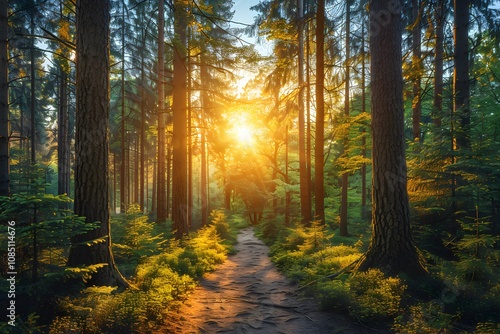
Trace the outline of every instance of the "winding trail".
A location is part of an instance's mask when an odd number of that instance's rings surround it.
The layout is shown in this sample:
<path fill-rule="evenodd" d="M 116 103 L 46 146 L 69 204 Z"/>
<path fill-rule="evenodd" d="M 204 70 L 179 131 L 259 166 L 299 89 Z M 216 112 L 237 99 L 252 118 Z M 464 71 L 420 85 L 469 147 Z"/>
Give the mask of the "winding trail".
<path fill-rule="evenodd" d="M 269 248 L 261 241 L 255 237 L 252 228 L 246 228 L 238 234 L 237 254 L 231 256 L 212 273 L 206 275 L 190 297 L 180 308 L 178 312 L 168 322 L 164 332 L 175 333 L 289 333 L 323 334 L 328 333 L 368 333 L 365 329 L 358 327 L 350 321 L 342 316 L 320 311 L 313 300 L 298 297 L 294 295 L 296 288 L 277 270 L 268 257 Z"/>

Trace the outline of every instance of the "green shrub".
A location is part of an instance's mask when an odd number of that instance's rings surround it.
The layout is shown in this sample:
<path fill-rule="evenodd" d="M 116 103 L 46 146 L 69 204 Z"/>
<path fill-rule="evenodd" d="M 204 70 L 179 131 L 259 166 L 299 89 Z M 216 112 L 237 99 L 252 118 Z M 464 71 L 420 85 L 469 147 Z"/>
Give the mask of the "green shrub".
<path fill-rule="evenodd" d="M 352 300 L 351 313 L 357 317 L 362 319 L 379 320 L 383 321 L 395 316 L 401 311 L 400 305 L 402 296 L 406 288 L 399 278 L 393 277 L 385 277 L 381 271 L 376 269 L 371 269 L 366 272 L 358 273 L 349 279 L 349 288 Z"/>
<path fill-rule="evenodd" d="M 326 310 L 335 310 L 346 311 L 351 304 L 351 296 L 349 292 L 348 286 L 343 282 L 339 280 L 335 280 L 331 281 L 323 281 L 318 283 L 315 289 L 315 292 L 319 299 L 321 307 Z"/>
<path fill-rule="evenodd" d="M 453 327 L 453 315 L 443 312 L 443 306 L 433 301 L 426 303 L 421 303 L 409 307 L 409 314 L 401 315 L 395 318 L 394 324 L 392 327 L 395 333 L 408 334 L 414 334 L 427 333 L 432 334 L 445 333 L 451 331 Z"/>

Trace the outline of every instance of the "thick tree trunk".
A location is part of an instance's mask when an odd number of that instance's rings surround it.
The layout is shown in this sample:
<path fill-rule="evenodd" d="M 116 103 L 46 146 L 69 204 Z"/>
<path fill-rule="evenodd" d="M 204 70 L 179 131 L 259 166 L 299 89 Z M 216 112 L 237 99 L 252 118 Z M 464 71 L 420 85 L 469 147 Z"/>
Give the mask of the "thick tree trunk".
<path fill-rule="evenodd" d="M 315 149 L 315 218 L 325 224 L 324 199 L 324 124 L 325 126 L 324 117 L 325 119 L 324 110 L 324 46 L 325 12 L 325 0 L 318 0 L 316 32 L 316 87 L 316 126 Z"/>
<path fill-rule="evenodd" d="M 77 5 L 77 58 L 76 101 L 77 105 L 76 120 L 76 157 L 75 180 L 75 214 L 86 217 L 87 222 L 99 222 L 99 227 L 92 231 L 72 238 L 72 246 L 69 253 L 68 266 L 74 267 L 101 264 L 105 265 L 92 276 L 88 283 L 92 285 L 116 285 L 124 287 L 128 285 L 117 269 L 114 260 L 111 249 L 108 191 L 108 158 L 109 100 L 109 72 L 110 4 L 108 0 L 78 0 Z"/>
<path fill-rule="evenodd" d="M 372 267 L 380 269 L 387 274 L 394 275 L 404 272 L 414 276 L 425 272 L 419 261 L 417 250 L 413 243 L 410 226 L 410 216 L 407 189 L 407 176 L 405 154 L 403 91 L 401 37 L 401 2 L 392 0 L 372 0 L 370 7 L 370 21 L 371 25 L 370 46 L 372 55 L 371 62 L 371 69 L 373 149 L 373 174 L 372 233 L 371 243 L 364 259 L 358 266 L 358 270 L 365 270 Z"/>
<path fill-rule="evenodd" d="M 456 141 L 458 149 L 466 149 L 470 148 L 470 138 L 469 134 L 470 118 L 469 97 L 470 93 L 469 76 L 469 48 L 468 41 L 469 19 L 469 4 L 470 0 L 454 0 L 454 47 L 455 51 L 454 56 L 454 74 L 453 78 L 454 108 L 454 114 L 459 117 L 459 128 L 456 133 Z"/>
<path fill-rule="evenodd" d="M 7 10 L 8 6 L 6 0 L 1 0 L 0 3 L 0 196 L 10 196 L 10 169 L 9 146 L 9 134 L 10 130 L 9 111 L 9 100 L 8 77 L 8 14 Z"/>
<path fill-rule="evenodd" d="M 166 135 L 165 131 L 166 119 L 166 115 L 164 105 L 165 94 L 164 91 L 164 35 L 165 24 L 164 13 L 164 0 L 159 0 L 158 3 L 158 71 L 157 85 L 158 95 L 158 150 L 157 173 L 157 194 L 156 198 L 157 202 L 156 206 L 157 210 L 157 222 L 162 223 L 166 222 L 168 213 L 166 207 L 167 203 L 166 194 L 166 183 L 165 179 L 166 175 L 166 159 L 165 155 L 166 147 Z"/>
<path fill-rule="evenodd" d="M 176 239 L 180 239 L 188 232 L 187 219 L 187 112 L 187 66 L 186 62 L 187 56 L 187 34 L 186 36 L 187 24 L 186 9 L 182 0 L 174 0 L 174 54 L 173 63 L 174 67 L 173 80 L 173 129 L 172 146 L 173 150 L 172 191 L 172 215 L 173 227 Z"/>

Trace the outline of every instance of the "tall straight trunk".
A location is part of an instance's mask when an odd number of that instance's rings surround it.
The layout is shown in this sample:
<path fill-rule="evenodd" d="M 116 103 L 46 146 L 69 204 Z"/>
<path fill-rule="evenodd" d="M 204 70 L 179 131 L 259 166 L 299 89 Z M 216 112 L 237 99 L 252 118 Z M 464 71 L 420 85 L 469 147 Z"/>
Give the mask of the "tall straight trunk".
<path fill-rule="evenodd" d="M 373 182 L 372 235 L 370 245 L 365 257 L 358 265 L 358 270 L 366 270 L 370 268 L 378 268 L 390 275 L 396 275 L 402 272 L 415 276 L 425 273 L 425 269 L 421 266 L 416 247 L 414 246 L 410 227 L 410 214 L 407 190 L 407 175 L 405 155 L 402 56 L 401 44 L 402 38 L 401 2 L 392 0 L 372 0 L 370 4 L 370 19 L 371 81 L 372 128 L 373 132 Z M 382 14 L 385 21 L 379 21 Z"/>
<path fill-rule="evenodd" d="M 30 123 L 31 157 L 31 163 L 34 164 L 36 163 L 36 104 L 36 75 L 35 66 L 36 68 L 35 59 L 35 38 L 31 38 L 30 53 Z M 34 28 L 35 26 L 34 20 L 35 10 L 34 8 L 30 10 L 30 17 L 31 35 L 34 36 L 35 34 Z"/>
<path fill-rule="evenodd" d="M 421 78 L 422 74 L 421 53 L 421 29 L 420 0 L 412 0 L 413 9 L 412 10 L 413 19 L 412 36 L 412 60 L 413 82 L 412 91 L 413 95 L 412 108 L 412 126 L 413 140 L 420 140 L 420 126 L 422 110 L 421 93 Z"/>
<path fill-rule="evenodd" d="M 147 170 L 146 157 L 146 106 L 145 99 L 146 101 L 145 92 L 145 80 L 144 57 L 141 60 L 141 110 L 140 133 L 140 164 L 139 168 L 140 176 L 139 199 L 139 204 L 142 212 L 145 210 L 145 193 L 147 197 L 147 185 L 145 185 L 146 180 L 145 178 L 145 174 Z"/>
<path fill-rule="evenodd" d="M 121 54 L 122 58 L 121 67 L 121 86 L 120 90 L 121 104 L 121 124 L 120 130 L 121 134 L 120 138 L 121 142 L 121 153 L 120 176 L 120 213 L 125 213 L 126 211 L 127 198 L 126 195 L 127 188 L 126 179 L 126 144 L 125 140 L 126 136 L 125 107 L 125 23 L 125 9 L 123 5 L 122 10 L 122 20 L 121 39 L 122 45 Z"/>
<path fill-rule="evenodd" d="M 186 48 L 187 42 L 187 24 L 186 9 L 182 0 L 174 0 L 174 40 L 173 45 L 174 49 L 173 66 L 173 128 L 172 147 L 173 151 L 172 180 L 172 215 L 173 227 L 176 239 L 180 239 L 188 232 L 187 219 L 187 114 L 187 52 Z"/>
<path fill-rule="evenodd" d="M 57 136 L 58 140 L 58 194 L 65 194 L 70 195 L 70 151 L 69 128 L 68 94 L 67 90 L 68 84 L 67 72 L 69 69 L 69 63 L 65 60 L 60 60 L 59 67 L 59 86 L 58 125 L 58 132 Z M 59 13 L 62 19 L 63 17 L 63 5 L 60 3 Z M 69 203 L 65 204 L 66 208 L 69 208 Z M 70 55 L 67 51 L 65 55 Z"/>
<path fill-rule="evenodd" d="M 436 126 L 440 128 L 442 124 L 442 109 L 444 85 L 443 84 L 444 68 L 443 64 L 444 60 L 444 36 L 445 14 L 445 0 L 437 0 L 437 4 L 435 12 L 436 29 L 436 35 L 434 59 L 434 66 L 435 70 L 434 77 L 434 87 L 433 110 L 433 121 Z"/>
<path fill-rule="evenodd" d="M 361 83 L 361 105 L 362 113 L 366 113 L 366 73 L 365 34 L 365 26 L 363 23 L 362 28 L 362 39 L 361 60 L 362 64 Z M 361 195 L 361 216 L 362 220 L 367 219 L 367 168 L 366 163 L 363 163 L 361 170 L 361 180 L 362 184 Z M 366 130 L 364 126 L 362 129 L 362 154 L 363 158 L 367 158 L 366 139 Z"/>
<path fill-rule="evenodd" d="M 344 115 L 347 121 L 349 119 L 350 109 L 350 12 L 351 14 L 350 5 L 350 1 L 346 1 L 346 32 L 345 47 L 346 51 L 345 68 L 345 85 Z M 347 172 L 343 172 L 341 179 L 341 190 L 340 231 L 340 235 L 344 236 L 348 235 L 347 219 L 348 211 L 348 185 L 349 185 Z M 344 155 L 348 156 L 349 146 L 349 131 L 348 129 L 343 140 L 343 147 Z"/>
<path fill-rule="evenodd" d="M 8 77 L 8 21 L 7 0 L 0 0 L 0 196 L 10 196 L 10 169 L 9 146 L 10 121 L 9 118 L 9 100 Z"/>
<path fill-rule="evenodd" d="M 187 139 L 187 166 L 188 170 L 187 173 L 188 177 L 187 184 L 187 211 L 186 223 L 188 229 L 192 226 L 193 206 L 193 170 L 192 147 L 193 146 L 192 139 L 192 119 L 191 96 L 192 83 L 191 78 L 191 63 L 189 57 L 187 57 L 187 95 L 187 132 L 188 130 Z M 188 27 L 188 35 L 190 30 Z M 189 44 L 189 38 L 188 41 Z"/>
<path fill-rule="evenodd" d="M 316 41 L 317 45 L 316 56 L 316 126 L 315 149 L 315 211 L 316 219 L 324 223 L 325 223 L 324 203 L 324 128 L 325 124 L 324 105 L 324 47 L 325 13 L 325 0 L 318 0 L 316 24 Z"/>
<path fill-rule="evenodd" d="M 75 214 L 85 217 L 88 223 L 99 222 L 98 228 L 81 235 L 73 237 L 67 265 L 73 267 L 102 264 L 106 264 L 95 272 L 87 284 L 94 285 L 117 285 L 127 288 L 128 284 L 116 267 L 111 249 L 108 188 L 108 154 L 109 144 L 108 140 L 109 122 L 109 76 L 110 4 L 109 0 L 78 0 L 76 17 L 77 55 L 76 68 L 77 72 L 76 85 L 76 135 L 75 198 L 74 205 Z"/>
<path fill-rule="evenodd" d="M 201 138 L 201 176 L 200 180 L 201 202 L 201 225 L 204 226 L 208 224 L 208 215 L 209 211 L 208 204 L 208 194 L 207 189 L 208 185 L 207 172 L 207 161 L 208 163 L 206 148 L 206 124 L 205 119 L 209 105 L 209 98 L 207 89 L 203 89 L 201 93 L 201 99 L 202 103 L 201 114 L 200 120 L 201 120 L 200 132 Z M 200 68 L 200 79 L 202 87 L 206 87 L 208 74 L 208 69 L 206 65 L 202 64 Z"/>
<path fill-rule="evenodd" d="M 166 162 L 166 217 L 171 217 L 172 202 L 171 200 L 172 194 L 172 149 L 171 145 L 168 145 L 167 149 Z"/>
<path fill-rule="evenodd" d="M 61 67 L 60 72 L 59 95 L 58 122 L 58 194 L 70 194 L 70 153 L 69 130 L 68 110 L 67 91 L 67 85 L 68 85 L 66 72 Z"/>
<path fill-rule="evenodd" d="M 165 77 L 164 72 L 164 32 L 165 28 L 164 7 L 164 0 L 158 0 L 158 7 L 158 77 L 157 81 L 158 99 L 158 145 L 157 178 L 157 202 L 156 206 L 157 210 L 157 220 L 160 224 L 166 222 L 167 216 L 166 204 L 167 204 L 165 184 L 166 169 L 165 167 L 166 161 L 165 157 L 166 143 L 166 135 L 165 131 L 166 121 L 166 116 L 164 104 L 165 95 L 164 90 L 164 81 Z"/>
<path fill-rule="evenodd" d="M 207 164 L 205 130 L 203 127 L 201 130 L 201 171 L 200 186 L 201 194 L 200 192 L 201 200 L 201 225 L 205 227 L 208 223 L 208 202 L 207 185 L 208 187 L 207 180 Z"/>
<path fill-rule="evenodd" d="M 311 220 L 311 205 L 310 192 L 308 188 L 309 184 L 307 170 L 306 131 L 304 101 L 304 90 L 305 86 L 304 75 L 304 52 L 303 23 L 303 0 L 298 0 L 298 15 L 297 19 L 298 35 L 298 44 L 299 48 L 298 57 L 298 87 L 299 91 L 298 96 L 298 115 L 299 137 L 299 163 L 300 185 L 300 197 L 301 217 L 303 223 L 309 223 Z"/>
<path fill-rule="evenodd" d="M 156 212 L 157 200 L 157 175 L 158 177 L 157 168 L 157 158 L 156 151 L 153 157 L 153 167 L 152 184 L 151 205 L 151 212 Z M 154 146 L 152 147 L 156 147 L 156 142 L 153 142 Z"/>
<path fill-rule="evenodd" d="M 287 185 L 285 196 L 285 225 L 288 226 L 290 222 L 291 214 L 291 194 L 289 184 L 290 186 L 289 169 L 289 127 L 290 126 L 286 125 L 285 144 L 285 181 Z"/>
<path fill-rule="evenodd" d="M 470 114 L 469 99 L 470 95 L 469 78 L 469 46 L 468 42 L 469 20 L 469 4 L 470 0 L 454 0 L 454 74 L 453 78 L 454 108 L 453 108 L 455 115 L 459 117 L 459 128 L 456 137 L 457 149 L 466 149 L 470 148 L 470 137 L 469 133 L 470 119 Z"/>
<path fill-rule="evenodd" d="M 140 148 L 140 134 L 136 136 L 135 145 L 134 164 L 134 171 L 133 169 L 134 177 L 134 203 L 139 203 L 139 190 L 140 186 L 139 184 L 140 176 L 139 178 L 140 170 L 140 156 L 139 152 Z M 141 209 L 142 211 L 142 206 Z"/>
<path fill-rule="evenodd" d="M 116 154 L 113 154 L 113 196 L 111 208 L 113 213 L 116 213 L 116 208 L 117 190 L 117 179 L 116 174 L 117 176 L 117 171 Z"/>
<path fill-rule="evenodd" d="M 306 116 L 305 120 L 306 124 L 306 131 L 305 135 L 306 141 L 306 167 L 307 189 L 307 196 L 309 199 L 309 211 L 312 212 L 312 170 L 311 161 L 312 163 L 311 132 L 311 94 L 310 71 L 310 22 L 307 22 L 304 29 L 306 34 L 305 39 L 305 83 L 306 97 L 305 101 L 306 105 Z M 306 6 L 307 10 L 309 6 L 308 2 L 306 0 Z M 309 219 L 313 220 L 313 216 Z"/>

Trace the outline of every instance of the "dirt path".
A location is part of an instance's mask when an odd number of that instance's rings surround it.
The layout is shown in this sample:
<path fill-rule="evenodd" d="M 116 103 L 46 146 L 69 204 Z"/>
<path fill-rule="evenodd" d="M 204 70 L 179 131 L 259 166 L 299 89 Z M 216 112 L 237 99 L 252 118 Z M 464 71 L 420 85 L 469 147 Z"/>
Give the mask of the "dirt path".
<path fill-rule="evenodd" d="M 313 301 L 294 296 L 296 286 L 292 286 L 283 275 L 279 273 L 268 257 L 268 247 L 255 237 L 252 229 L 248 228 L 241 231 L 238 237 L 237 254 L 229 257 L 216 271 L 205 276 L 190 298 L 180 308 L 177 319 L 171 319 L 166 332 L 180 333 L 305 333 L 309 334 L 342 333 L 367 333 L 343 317 L 319 311 Z"/>

